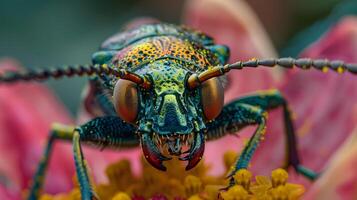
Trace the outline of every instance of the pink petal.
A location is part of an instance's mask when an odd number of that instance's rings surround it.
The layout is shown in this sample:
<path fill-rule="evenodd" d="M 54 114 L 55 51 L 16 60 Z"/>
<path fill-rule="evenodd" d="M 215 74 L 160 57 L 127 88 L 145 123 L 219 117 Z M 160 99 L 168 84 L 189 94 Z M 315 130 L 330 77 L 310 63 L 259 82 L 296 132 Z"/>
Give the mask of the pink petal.
<path fill-rule="evenodd" d="M 336 150 L 348 136 L 356 125 L 357 99 L 357 81 L 356 76 L 346 73 L 342 75 L 332 72 L 324 73 L 312 70 L 308 71 L 295 70 L 289 72 L 285 78 L 285 83 L 282 83 L 280 89 L 290 102 L 291 108 L 296 114 L 297 118 L 295 122 L 299 139 L 299 150 L 301 155 L 302 163 L 312 169 L 318 171 L 322 170 L 330 156 L 334 154 Z M 357 19 L 356 17 L 350 17 L 342 20 L 318 41 L 311 46 L 302 53 L 302 57 L 320 58 L 341 59 L 347 62 L 357 62 Z M 252 165 L 255 170 L 267 173 L 272 169 L 278 167 L 278 164 L 283 162 L 284 146 L 284 138 L 282 134 L 274 134 L 283 128 L 281 121 L 274 120 L 274 124 L 268 128 L 266 139 L 258 149 Z"/>
<path fill-rule="evenodd" d="M 356 129 L 341 146 L 337 152 L 333 155 L 328 163 L 328 166 L 324 173 L 312 186 L 309 191 L 306 195 L 304 199 L 320 200 L 327 199 L 338 199 L 351 200 L 357 198 L 356 187 L 357 189 L 357 174 L 356 170 L 357 160 L 357 129 Z"/>
<path fill-rule="evenodd" d="M 185 24 L 207 33 L 215 39 L 217 43 L 228 45 L 231 49 L 231 53 L 233 61 L 240 59 L 250 59 L 254 57 L 266 56 L 267 57 L 276 57 L 276 52 L 260 22 L 249 5 L 242 1 L 238 0 L 228 0 L 224 1 L 216 0 L 193 0 L 187 2 L 185 10 L 183 14 Z"/>
<path fill-rule="evenodd" d="M 43 152 L 51 122 L 55 122 L 72 123 L 65 109 L 49 91 L 44 86 L 34 83 L 19 83 L 9 85 L 0 85 L 0 155 L 1 159 L 0 164 L 0 174 L 4 179 L 1 183 L 8 191 L 19 195 L 27 188 Z M 52 160 L 47 180 L 51 180 L 46 182 L 46 190 L 50 192 L 69 190 L 72 182 L 70 174 L 73 174 L 73 170 L 67 167 L 73 164 L 72 158 L 64 155 L 68 149 L 64 149 L 64 144 L 57 145 L 53 156 L 57 158 Z M 14 70 L 18 68 L 18 64 L 10 60 L 4 60 L 0 62 L 0 73 L 10 69 Z"/>
<path fill-rule="evenodd" d="M 218 0 L 193 0 L 187 2 L 186 9 L 184 13 L 186 23 L 191 26 L 206 33 L 215 39 L 216 43 L 227 45 L 230 49 L 231 53 L 230 62 L 231 63 L 241 60 L 247 60 L 255 58 L 277 57 L 275 50 L 262 26 L 250 7 L 244 1 L 236 0 L 228 0 L 224 1 Z M 230 101 L 243 93 L 254 91 L 258 89 L 264 89 L 272 87 L 276 82 L 273 76 L 273 71 L 270 69 L 246 69 L 242 71 L 232 71 L 228 74 L 229 84 L 228 88 L 225 93 L 226 101 Z"/>
<path fill-rule="evenodd" d="M 63 106 L 44 85 L 36 83 L 17 83 L 9 85 L 0 85 L 0 126 L 0 157 L 2 158 L 0 162 L 0 171 L 1 179 L 0 186 L 4 185 L 8 191 L 20 195 L 24 189 L 28 189 L 31 180 L 34 174 L 45 147 L 51 124 L 55 122 L 67 124 L 74 124 Z M 45 187 L 45 191 L 49 193 L 55 193 L 67 191 L 72 188 L 73 176 L 75 176 L 71 142 L 58 141 L 54 146 L 49 169 L 46 176 Z M 139 171 L 139 162 L 140 149 L 129 150 L 125 151 L 108 151 L 102 152 L 97 149 L 84 147 L 84 153 L 92 174 L 97 181 L 102 182 L 106 181 L 104 173 L 108 163 L 123 158 L 131 159 L 135 172 Z M 18 64 L 10 60 L 5 60 L 0 63 L 0 72 L 19 69 Z M 87 117 L 86 121 L 90 120 Z"/>
<path fill-rule="evenodd" d="M 0 199 L 3 200 L 19 200 L 21 199 L 20 195 L 16 194 L 18 193 L 8 191 L 4 186 L 0 184 Z"/>
<path fill-rule="evenodd" d="M 252 58 L 269 57 L 276 57 L 275 51 L 262 26 L 250 7 L 244 1 L 234 0 L 189 0 L 186 5 L 186 9 L 184 13 L 184 19 L 185 23 L 212 36 L 218 44 L 223 44 L 228 45 L 231 51 L 230 63 L 240 60 L 247 60 Z M 228 102 L 240 96 L 245 93 L 270 88 L 274 86 L 279 79 L 279 76 L 273 76 L 273 73 L 278 74 L 280 72 L 269 69 L 248 69 L 240 71 L 231 71 L 228 75 L 228 87 L 225 92 L 225 101 Z M 242 139 L 228 137 L 217 141 L 209 143 L 205 151 L 205 159 L 212 163 L 215 173 L 221 173 L 224 171 L 222 167 L 222 153 L 230 149 L 238 151 L 242 148 Z M 245 133 L 254 131 L 251 129 Z"/>

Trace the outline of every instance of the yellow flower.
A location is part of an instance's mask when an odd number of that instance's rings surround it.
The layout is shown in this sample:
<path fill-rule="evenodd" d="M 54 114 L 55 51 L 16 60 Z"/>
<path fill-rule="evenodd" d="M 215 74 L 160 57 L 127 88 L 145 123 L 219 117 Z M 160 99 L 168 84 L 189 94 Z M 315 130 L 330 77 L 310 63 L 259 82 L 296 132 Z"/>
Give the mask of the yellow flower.
<path fill-rule="evenodd" d="M 240 185 L 236 185 L 232 187 L 226 192 L 222 192 L 221 194 L 221 198 L 224 200 L 248 200 L 252 199 L 252 195 L 250 195 L 248 191 Z"/>
<path fill-rule="evenodd" d="M 184 185 L 186 190 L 186 196 L 189 196 L 200 193 L 202 188 L 202 184 L 201 180 L 197 177 L 192 175 L 188 175 L 185 179 L 184 181 Z"/>
<path fill-rule="evenodd" d="M 238 171 L 233 177 L 235 181 L 235 182 L 237 185 L 241 185 L 244 189 L 248 191 L 249 189 L 252 177 L 252 173 L 245 169 L 242 169 Z"/>
<path fill-rule="evenodd" d="M 128 194 L 121 192 L 117 193 L 112 199 L 113 200 L 131 200 L 130 196 Z"/>
<path fill-rule="evenodd" d="M 188 200 L 201 200 L 203 199 L 198 196 L 199 195 L 194 195 L 190 197 L 189 196 Z"/>
<path fill-rule="evenodd" d="M 288 178 L 288 174 L 285 170 L 281 169 L 277 169 L 273 171 L 272 170 L 271 179 L 267 177 L 263 176 L 256 176 L 256 182 L 250 187 L 250 191 L 255 195 L 257 199 L 276 200 L 297 200 L 302 196 L 305 191 L 304 187 L 302 185 L 287 183 Z"/>
<path fill-rule="evenodd" d="M 228 185 L 228 181 L 223 175 L 215 177 L 207 175 L 209 167 L 202 162 L 197 167 L 190 171 L 186 171 L 181 162 L 175 159 L 166 163 L 167 168 L 167 172 L 162 172 L 157 170 L 152 167 L 142 158 L 142 175 L 139 177 L 134 176 L 132 172 L 130 163 L 126 160 L 121 160 L 108 166 L 106 170 L 106 174 L 108 178 L 108 183 L 95 184 L 94 188 L 98 196 L 102 200 L 127 200 L 135 197 L 139 197 L 147 199 L 154 197 L 162 196 L 168 199 L 178 198 L 192 200 L 214 200 L 218 199 L 229 200 L 292 200 L 299 199 L 304 192 L 304 186 L 293 184 L 287 182 L 288 178 L 287 172 L 282 169 L 277 169 L 272 172 L 271 179 L 263 176 L 255 176 L 255 181 L 251 172 L 245 169 L 241 169 L 237 173 L 233 175 L 234 181 L 234 185 L 225 191 L 221 189 Z M 78 184 L 75 179 L 75 187 L 69 194 L 61 194 L 53 196 L 45 194 L 41 196 L 41 200 L 80 200 L 80 194 Z M 229 152 L 224 155 L 224 161 L 227 167 L 227 171 L 230 170 L 228 166 L 232 165 L 236 159 L 236 154 Z"/>

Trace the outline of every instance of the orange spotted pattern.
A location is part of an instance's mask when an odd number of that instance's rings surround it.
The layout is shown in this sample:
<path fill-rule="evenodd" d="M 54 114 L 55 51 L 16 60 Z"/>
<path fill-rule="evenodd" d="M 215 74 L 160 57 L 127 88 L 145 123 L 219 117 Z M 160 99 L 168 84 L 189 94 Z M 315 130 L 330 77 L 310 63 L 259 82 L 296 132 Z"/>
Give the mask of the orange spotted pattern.
<path fill-rule="evenodd" d="M 200 71 L 219 64 L 217 59 L 213 52 L 205 48 L 201 45 L 188 40 L 183 39 L 171 36 L 157 36 L 159 37 L 154 37 L 143 39 L 119 51 L 115 58 L 113 59 L 113 63 L 117 66 L 121 68 L 128 68 L 134 70 L 141 66 L 159 59 L 169 58 L 175 60 L 179 63 L 189 63 L 188 70 L 196 71 Z"/>

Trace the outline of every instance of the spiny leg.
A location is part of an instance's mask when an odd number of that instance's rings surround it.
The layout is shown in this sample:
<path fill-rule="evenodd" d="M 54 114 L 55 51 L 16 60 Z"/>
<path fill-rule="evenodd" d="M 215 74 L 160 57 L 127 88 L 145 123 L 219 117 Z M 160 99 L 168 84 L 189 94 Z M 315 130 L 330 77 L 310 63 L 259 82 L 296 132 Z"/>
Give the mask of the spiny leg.
<path fill-rule="evenodd" d="M 79 130 L 76 129 L 74 132 L 73 139 L 73 150 L 76 169 L 77 178 L 80 186 L 81 196 L 82 200 L 87 200 L 98 199 L 98 198 L 93 190 L 92 186 L 91 186 L 88 174 L 88 170 L 85 162 L 80 143 L 80 135 Z"/>
<path fill-rule="evenodd" d="M 284 167 L 292 166 L 297 172 L 312 180 L 317 178 L 318 174 L 307 168 L 301 165 L 297 148 L 297 140 L 293 123 L 292 119 L 292 115 L 289 109 L 288 104 L 286 100 L 278 90 L 274 89 L 271 90 L 261 91 L 251 95 L 240 98 L 235 102 L 239 103 L 243 103 L 259 107 L 264 110 L 269 110 L 277 108 L 282 106 L 285 127 L 286 143 L 286 162 Z"/>
<path fill-rule="evenodd" d="M 247 168 L 253 154 L 263 137 L 265 132 L 266 124 L 265 125 L 267 113 L 263 110 L 258 107 L 247 104 L 241 103 L 233 102 L 224 107 L 220 115 L 213 121 L 206 125 L 208 126 L 207 139 L 209 140 L 217 138 L 229 133 L 232 133 L 246 126 L 251 125 L 258 125 L 257 129 L 247 144 L 244 148 L 242 152 L 232 168 L 228 177 L 230 177 L 230 184 L 233 184 L 233 180 L 232 176 L 240 169 Z"/>
<path fill-rule="evenodd" d="M 70 126 L 67 126 L 59 124 L 54 124 L 50 133 L 46 148 L 38 166 L 37 170 L 34 176 L 32 184 L 29 191 L 28 199 L 31 200 L 35 200 L 39 198 L 40 192 L 41 191 L 45 176 L 45 171 L 46 171 L 53 147 L 54 141 L 59 139 L 60 140 L 65 140 L 69 141 L 72 139 L 74 127 Z"/>
<path fill-rule="evenodd" d="M 90 186 L 86 166 L 80 146 L 80 141 L 84 141 L 98 146 L 102 148 L 109 146 L 129 148 L 140 145 L 135 135 L 135 128 L 131 125 L 126 123 L 118 117 L 110 116 L 94 119 L 81 126 L 75 128 L 71 126 L 67 126 L 55 124 L 52 129 L 43 157 L 40 162 L 32 184 L 28 198 L 30 200 L 35 200 L 39 198 L 41 188 L 45 177 L 45 173 L 54 142 L 57 139 L 65 140 L 69 141 L 73 139 L 73 145 L 75 156 L 76 169 L 81 189 L 82 199 L 90 199 L 94 196 Z"/>
<path fill-rule="evenodd" d="M 242 169 L 246 169 L 248 166 L 252 156 L 253 155 L 261 140 L 262 140 L 265 133 L 266 127 L 266 120 L 264 114 L 261 115 L 261 116 L 255 119 L 255 120 L 258 125 L 258 126 L 252 137 L 249 139 L 248 143 L 244 148 L 236 163 L 236 166 L 232 173 L 228 176 L 233 175 L 234 175 L 237 170 Z"/>
<path fill-rule="evenodd" d="M 295 169 L 299 164 L 300 162 L 297 150 L 296 142 L 297 142 L 293 125 L 291 117 L 291 112 L 290 112 L 286 101 L 278 90 L 271 90 L 261 91 L 248 96 L 242 97 L 236 100 L 237 103 L 243 103 L 259 107 L 264 110 L 269 110 L 281 107 L 283 108 L 284 121 L 285 127 L 286 140 L 287 144 L 286 147 L 287 151 L 286 160 L 286 165 L 292 165 Z"/>
<path fill-rule="evenodd" d="M 82 151 L 81 146 L 81 142 L 85 142 L 103 148 L 107 146 L 116 147 L 134 147 L 139 145 L 139 141 L 135 134 L 135 130 L 136 130 L 134 126 L 126 123 L 118 117 L 112 116 L 102 117 L 96 118 L 81 126 L 75 128 L 73 136 L 73 147 L 74 157 L 76 168 L 77 177 L 80 185 L 81 196 L 83 200 L 88 200 L 97 199 L 97 198 L 90 183 L 86 163 Z"/>
<path fill-rule="evenodd" d="M 240 107 L 243 105 L 249 105 L 254 107 L 259 108 L 263 111 L 269 110 L 281 106 L 283 107 L 285 126 L 286 130 L 287 146 L 288 151 L 287 154 L 287 163 L 293 165 L 296 170 L 303 175 L 310 179 L 314 179 L 318 176 L 316 173 L 300 165 L 296 147 L 296 140 L 294 132 L 293 125 L 290 112 L 287 105 L 286 100 L 282 96 L 277 90 L 269 90 L 267 91 L 258 93 L 254 95 L 249 96 L 240 98 L 232 102 L 224 107 L 220 115 L 212 122 L 208 124 L 208 139 L 212 139 L 221 137 L 229 133 L 233 133 L 246 126 L 256 123 L 248 118 L 248 119 L 243 120 L 245 117 L 240 114 L 242 112 Z"/>

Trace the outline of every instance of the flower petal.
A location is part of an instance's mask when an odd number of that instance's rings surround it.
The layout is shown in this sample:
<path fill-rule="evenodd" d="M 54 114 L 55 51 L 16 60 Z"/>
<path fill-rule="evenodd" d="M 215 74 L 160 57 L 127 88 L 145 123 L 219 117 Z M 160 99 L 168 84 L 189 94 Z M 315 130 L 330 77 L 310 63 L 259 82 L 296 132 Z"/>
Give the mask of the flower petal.
<path fill-rule="evenodd" d="M 6 187 L 5 187 L 0 184 L 0 199 L 5 200 L 19 200 L 21 199 L 19 195 L 17 195 L 17 193 L 12 192 L 8 191 Z"/>
<path fill-rule="evenodd" d="M 292 110 L 296 114 L 295 127 L 296 127 L 299 141 L 299 150 L 303 164 L 308 167 L 316 171 L 321 171 L 328 159 L 348 136 L 356 125 L 357 101 L 357 80 L 355 75 L 346 73 L 342 75 L 331 71 L 327 73 L 323 73 L 315 70 L 304 71 L 298 70 L 289 71 L 285 78 L 285 82 L 282 83 L 280 89 L 287 98 Z M 301 55 L 303 57 L 337 59 L 340 59 L 346 62 L 357 62 L 357 22 L 357 17 L 349 17 L 342 20 L 318 41 L 304 51 Z M 282 134 L 274 134 L 283 128 L 283 124 L 275 119 L 273 124 L 269 127 L 266 139 L 258 149 L 252 165 L 256 171 L 268 173 L 269 169 L 277 168 L 277 164 L 282 164 L 284 156 L 284 146 L 285 140 Z"/>
<path fill-rule="evenodd" d="M 36 83 L 17 83 L 15 84 L 8 84 L 0 85 L 0 155 L 1 159 L 0 166 L 0 175 L 2 178 L 0 184 L 4 186 L 9 192 L 19 195 L 28 187 L 44 149 L 51 123 L 55 121 L 62 122 L 67 124 L 71 122 L 70 118 L 66 110 L 51 93 L 48 89 L 41 85 Z M 52 160 L 48 177 L 52 181 L 46 181 L 46 190 L 49 192 L 56 192 L 70 189 L 72 181 L 69 173 L 74 171 L 67 166 L 72 165 L 71 157 L 65 157 L 64 154 L 69 149 L 64 149 L 63 145 L 56 145 L 56 149 L 53 156 L 57 158 Z M 10 60 L 2 60 L 0 63 L 0 73 L 9 70 L 14 70 L 19 69 L 18 64 Z"/>
<path fill-rule="evenodd" d="M 228 0 L 224 1 L 218 0 L 193 0 L 187 2 L 184 20 L 187 24 L 204 32 L 213 37 L 217 43 L 227 45 L 230 49 L 230 62 L 235 62 L 241 60 L 248 60 L 254 58 L 258 58 L 277 57 L 276 52 L 264 29 L 260 23 L 257 17 L 246 2 L 239 0 Z M 240 94 L 253 91 L 258 89 L 271 88 L 275 82 L 272 69 L 246 69 L 242 71 L 232 71 L 228 74 L 229 84 L 225 94 L 226 102 L 235 98 Z"/>
<path fill-rule="evenodd" d="M 218 44 L 224 44 L 230 47 L 231 53 L 230 62 L 235 62 L 239 60 L 247 60 L 252 58 L 269 57 L 276 57 L 275 50 L 257 17 L 246 2 L 239 0 L 191 0 L 187 2 L 184 13 L 184 22 L 190 26 L 202 31 L 213 37 Z M 228 87 L 225 92 L 225 102 L 231 101 L 244 93 L 270 88 L 277 83 L 279 77 L 272 76 L 276 71 L 269 69 L 262 69 L 247 69 L 240 71 L 231 71 L 228 75 Z M 225 171 L 221 165 L 223 153 L 229 149 L 235 149 L 237 152 L 242 146 L 242 139 L 233 139 L 228 137 L 208 144 L 205 153 L 205 159 L 212 163 L 216 173 Z"/>
<path fill-rule="evenodd" d="M 312 199 L 316 200 L 321 199 L 345 199 L 343 200 L 356 199 L 357 197 L 356 189 L 357 187 L 357 174 L 356 170 L 357 158 L 357 129 L 356 129 L 341 146 L 337 152 L 333 155 L 328 163 L 328 166 L 322 175 L 310 189 L 310 191 L 306 194 L 305 199 Z"/>
<path fill-rule="evenodd" d="M 37 83 L 15 83 L 17 84 L 0 85 L 0 157 L 2 158 L 0 164 L 0 185 L 4 185 L 8 191 L 21 195 L 22 191 L 28 188 L 36 169 L 45 148 L 48 137 L 51 124 L 55 122 L 67 124 L 74 124 L 65 108 L 45 86 Z M 56 193 L 66 191 L 72 188 L 73 176 L 75 175 L 72 149 L 71 142 L 58 141 L 53 148 L 49 169 L 46 174 L 44 190 L 48 193 Z M 106 166 L 111 162 L 120 158 L 130 158 L 133 162 L 134 171 L 138 172 L 139 166 L 139 162 L 140 149 L 124 151 L 102 151 L 88 147 L 83 147 L 86 160 L 88 161 L 90 170 L 96 181 L 104 182 L 106 180 L 104 175 Z M 4 60 L 0 62 L 0 73 L 9 70 L 17 70 L 19 65 L 13 61 L 9 60 Z"/>

